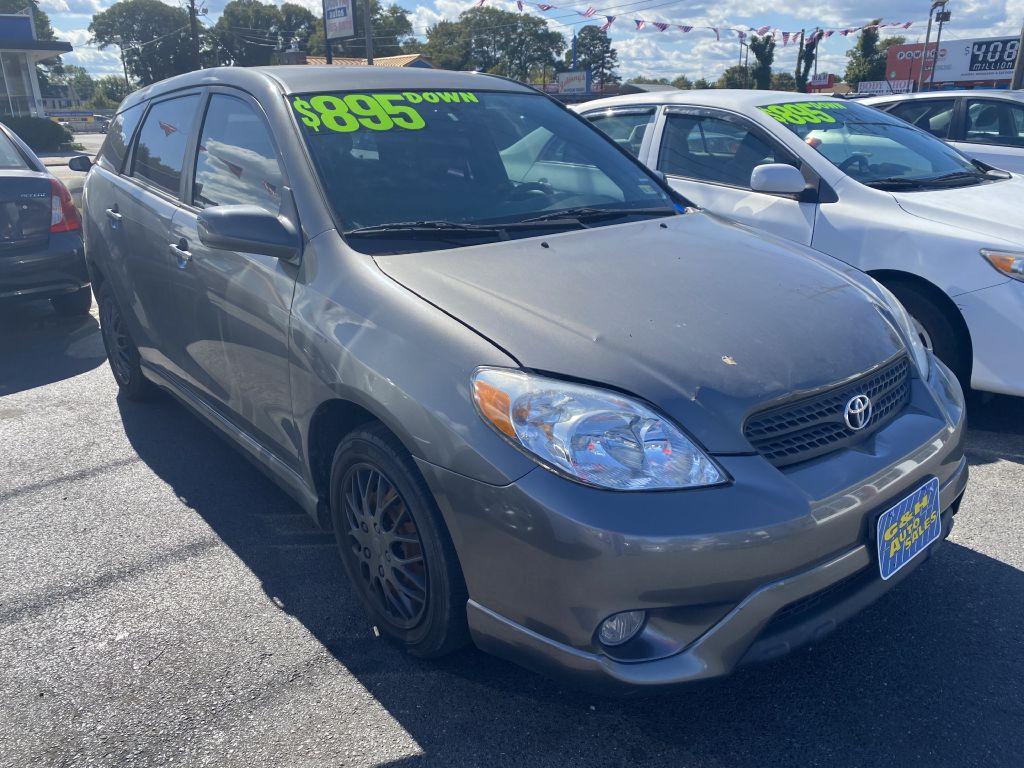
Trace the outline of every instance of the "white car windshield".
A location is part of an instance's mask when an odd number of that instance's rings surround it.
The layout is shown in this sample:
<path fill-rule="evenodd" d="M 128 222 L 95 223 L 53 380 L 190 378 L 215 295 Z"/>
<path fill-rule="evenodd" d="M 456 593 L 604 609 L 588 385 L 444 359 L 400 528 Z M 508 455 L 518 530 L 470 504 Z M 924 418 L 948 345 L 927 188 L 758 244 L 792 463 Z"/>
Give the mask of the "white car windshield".
<path fill-rule="evenodd" d="M 540 94 L 478 91 L 415 91 L 308 94 L 288 97 L 329 201 L 347 239 L 358 241 L 358 249 L 377 253 L 427 250 L 535 235 L 550 230 L 599 226 L 653 216 L 676 215 L 679 211 L 673 198 L 650 173 L 595 129 Z"/>
<path fill-rule="evenodd" d="M 807 144 L 849 176 L 862 183 L 876 188 L 897 190 L 932 189 L 942 187 L 977 184 L 987 179 L 985 173 L 963 154 L 925 132 L 897 118 L 865 105 L 835 100 L 779 103 L 759 107 L 763 112 L 800 137 Z"/>

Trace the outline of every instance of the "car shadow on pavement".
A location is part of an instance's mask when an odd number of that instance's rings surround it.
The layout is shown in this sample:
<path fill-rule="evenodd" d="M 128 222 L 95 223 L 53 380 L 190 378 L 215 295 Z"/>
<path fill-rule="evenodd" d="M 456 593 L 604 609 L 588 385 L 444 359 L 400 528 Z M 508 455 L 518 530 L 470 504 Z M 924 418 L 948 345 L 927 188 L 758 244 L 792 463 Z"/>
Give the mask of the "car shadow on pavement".
<path fill-rule="evenodd" d="M 1017 765 L 1024 750 L 1024 655 L 1019 652 L 1024 630 L 1024 572 L 949 541 L 905 583 L 815 647 L 765 665 L 748 668 L 727 679 L 643 698 L 609 699 L 553 682 L 472 649 L 433 662 L 414 659 L 373 635 L 345 579 L 331 535 L 318 529 L 303 511 L 232 448 L 168 397 L 149 404 L 118 402 L 126 433 L 142 460 L 192 508 L 260 580 L 269 601 L 301 622 L 330 655 L 360 682 L 416 742 L 423 754 L 388 763 L 393 766 L 445 765 L 603 766 L 618 765 L 808 766 Z M 309 685 L 299 676 L 295 682 L 275 685 Z"/>
<path fill-rule="evenodd" d="M 0 305 L 0 397 L 69 378 L 91 370 L 105 362 L 106 357 L 95 316 L 65 317 L 57 314 L 47 302 L 20 302 Z"/>
<path fill-rule="evenodd" d="M 968 399 L 967 416 L 969 430 L 965 447 L 969 461 L 973 466 L 1004 460 L 1024 464 L 1024 398 L 973 392 Z"/>

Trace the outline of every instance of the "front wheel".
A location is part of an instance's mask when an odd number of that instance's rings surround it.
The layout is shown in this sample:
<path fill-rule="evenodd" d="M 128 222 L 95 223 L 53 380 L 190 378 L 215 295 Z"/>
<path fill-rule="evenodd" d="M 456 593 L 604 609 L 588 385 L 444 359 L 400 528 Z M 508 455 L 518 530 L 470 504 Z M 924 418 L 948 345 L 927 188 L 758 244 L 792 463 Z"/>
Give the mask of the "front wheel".
<path fill-rule="evenodd" d="M 386 636 L 416 656 L 437 657 L 455 650 L 469 641 L 466 620 L 467 593 L 453 545 L 432 496 L 408 453 L 386 429 L 372 426 L 355 431 L 342 440 L 334 455 L 331 476 L 331 513 L 336 542 L 348 576 L 370 620 Z"/>
<path fill-rule="evenodd" d="M 155 394 L 156 388 L 142 373 L 139 351 L 131 337 L 120 308 L 108 283 L 104 282 L 100 286 L 97 293 L 101 334 L 110 367 L 120 392 L 127 398 L 133 400 L 148 400 Z"/>
<path fill-rule="evenodd" d="M 894 282 L 887 286 L 905 307 L 915 325 L 922 343 L 954 372 L 966 393 L 970 384 L 971 358 L 969 342 L 960 326 L 926 293 L 910 283 Z"/>

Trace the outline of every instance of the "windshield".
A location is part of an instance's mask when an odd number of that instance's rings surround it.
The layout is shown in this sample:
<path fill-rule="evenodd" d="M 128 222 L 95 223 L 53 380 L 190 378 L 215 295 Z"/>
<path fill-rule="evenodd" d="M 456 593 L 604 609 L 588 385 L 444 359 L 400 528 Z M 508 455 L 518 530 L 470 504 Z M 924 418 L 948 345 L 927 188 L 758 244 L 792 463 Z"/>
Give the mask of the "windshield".
<path fill-rule="evenodd" d="M 26 169 L 28 166 L 23 157 L 13 143 L 5 136 L 3 132 L 0 132 L 0 170 L 7 169 Z"/>
<path fill-rule="evenodd" d="M 675 202 L 643 167 L 619 151 L 599 132 L 540 94 L 475 91 L 405 91 L 389 92 L 313 94 L 289 97 L 328 199 L 346 237 L 362 251 L 395 252 L 434 249 L 541 234 L 562 229 L 601 226 L 646 217 L 678 214 Z"/>
<path fill-rule="evenodd" d="M 810 146 L 848 175 L 866 185 L 884 189 L 923 189 L 980 183 L 988 178 L 967 157 L 929 134 L 901 120 L 866 105 L 834 101 L 781 103 L 759 107 L 767 114 L 799 136 Z"/>

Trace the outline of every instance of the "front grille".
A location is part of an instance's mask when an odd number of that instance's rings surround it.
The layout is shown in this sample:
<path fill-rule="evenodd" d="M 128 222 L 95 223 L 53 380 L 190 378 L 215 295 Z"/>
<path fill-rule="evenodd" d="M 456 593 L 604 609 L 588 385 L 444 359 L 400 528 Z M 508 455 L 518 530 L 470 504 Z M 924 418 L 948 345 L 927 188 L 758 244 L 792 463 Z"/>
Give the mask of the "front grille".
<path fill-rule="evenodd" d="M 744 434 L 754 448 L 774 465 L 780 467 L 802 462 L 857 442 L 869 435 L 891 420 L 906 406 L 910 398 L 910 367 L 908 359 L 903 356 L 879 370 L 821 393 L 753 414 L 745 423 Z M 866 427 L 858 431 L 852 430 L 844 420 L 845 408 L 850 399 L 859 394 L 867 395 L 872 401 L 872 416 Z"/>

